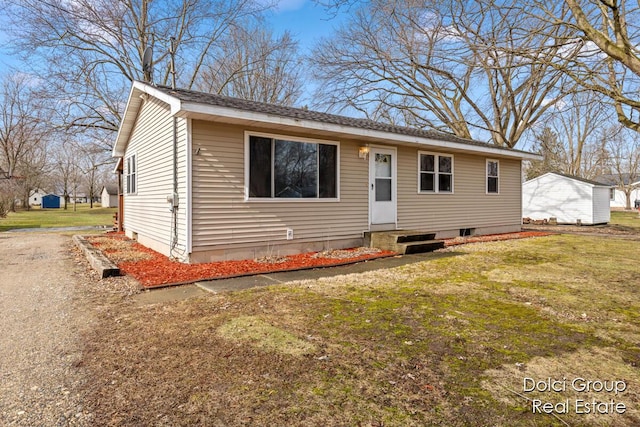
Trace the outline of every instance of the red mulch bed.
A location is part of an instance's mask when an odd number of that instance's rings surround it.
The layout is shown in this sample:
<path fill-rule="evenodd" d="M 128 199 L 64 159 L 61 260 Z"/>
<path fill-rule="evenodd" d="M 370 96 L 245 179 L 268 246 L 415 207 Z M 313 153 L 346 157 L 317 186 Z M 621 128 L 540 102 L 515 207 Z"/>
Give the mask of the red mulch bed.
<path fill-rule="evenodd" d="M 380 251 L 376 253 L 360 254 L 357 248 L 345 251 L 353 251 L 354 256 L 350 257 L 330 258 L 323 257 L 314 252 L 282 257 L 276 262 L 267 262 L 255 260 L 224 261 L 198 264 L 187 264 L 172 260 L 165 256 L 125 237 L 123 233 L 108 233 L 100 237 L 109 237 L 131 242 L 131 249 L 141 253 L 148 254 L 149 259 L 132 262 L 122 262 L 117 265 L 122 272 L 135 278 L 145 288 L 161 287 L 192 283 L 202 281 L 278 272 L 336 266 L 397 255 L 391 251 Z M 469 243 L 517 239 L 549 235 L 553 233 L 534 231 L 510 233 L 449 239 L 445 239 L 445 247 Z M 99 248 L 100 244 L 91 241 L 90 236 L 88 240 L 95 246 Z M 110 253 L 106 252 L 107 258 Z"/>
<path fill-rule="evenodd" d="M 379 251 L 375 253 L 359 254 L 357 248 L 352 249 L 355 257 L 327 258 L 318 255 L 314 252 L 282 257 L 276 262 L 270 262 L 251 260 L 236 260 L 197 264 L 187 264 L 172 260 L 167 257 L 136 242 L 132 242 L 132 249 L 150 255 L 150 259 L 140 261 L 119 263 L 118 266 L 122 273 L 132 276 L 145 288 L 161 287 L 192 283 L 199 281 L 219 279 L 278 272 L 344 265 L 374 259 L 398 255 L 393 251 Z M 117 239 L 128 240 L 122 233 L 108 233 L 100 237 L 110 236 Z M 91 243 L 99 248 L 101 246 L 88 239 Z M 109 256 L 108 252 L 104 255 Z"/>

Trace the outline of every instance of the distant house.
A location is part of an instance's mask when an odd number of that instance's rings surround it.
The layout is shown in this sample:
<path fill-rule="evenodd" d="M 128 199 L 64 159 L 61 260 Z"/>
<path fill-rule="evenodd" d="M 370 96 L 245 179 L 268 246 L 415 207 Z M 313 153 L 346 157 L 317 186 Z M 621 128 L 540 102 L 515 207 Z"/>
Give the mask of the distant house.
<path fill-rule="evenodd" d="M 89 201 L 89 196 L 84 193 L 77 193 L 74 195 L 75 194 L 70 194 L 68 199 L 70 204 L 71 203 L 75 203 L 79 204 L 84 203 L 88 203 Z"/>
<path fill-rule="evenodd" d="M 47 194 L 42 197 L 41 205 L 43 209 L 51 209 L 55 208 L 56 209 L 61 207 L 61 197 L 54 194 Z"/>
<path fill-rule="evenodd" d="M 118 207 L 118 187 L 115 185 L 105 185 L 101 193 L 101 206 L 110 208 L 111 207 Z"/>
<path fill-rule="evenodd" d="M 436 234 L 436 238 L 521 231 L 522 159 L 541 159 L 538 155 L 436 132 L 198 92 L 133 82 L 114 147 L 113 156 L 121 159 L 123 190 L 123 224 L 126 235 L 164 254 L 192 263 L 229 259 L 247 259 L 271 253 L 288 254 L 363 245 L 366 233 L 391 230 L 422 230 Z"/>
<path fill-rule="evenodd" d="M 620 183 L 630 190 L 630 208 L 635 208 L 636 202 L 640 202 L 640 181 L 637 174 L 632 175 L 627 173 L 622 175 L 610 174 L 601 175 L 594 178 L 594 181 L 611 186 L 610 193 L 610 204 L 611 208 L 627 208 L 627 203 L 626 194 L 620 186 Z"/>
<path fill-rule="evenodd" d="M 610 193 L 610 186 L 577 177 L 550 172 L 528 181 L 523 184 L 522 199 L 522 207 L 523 217 L 538 220 L 554 218 L 561 224 L 576 224 L 591 225 L 608 223 L 610 219 L 610 209 L 609 205 Z"/>

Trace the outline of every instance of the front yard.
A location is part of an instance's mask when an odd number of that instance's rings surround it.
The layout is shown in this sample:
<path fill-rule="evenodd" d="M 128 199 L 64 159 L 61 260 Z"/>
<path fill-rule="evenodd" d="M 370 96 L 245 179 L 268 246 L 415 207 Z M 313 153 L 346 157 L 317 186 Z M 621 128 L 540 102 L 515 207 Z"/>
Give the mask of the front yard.
<path fill-rule="evenodd" d="M 419 426 L 430 425 L 453 426 L 632 426 L 640 424 L 640 296 L 639 241 L 590 236 L 558 235 L 524 240 L 463 245 L 434 254 L 426 261 L 397 268 L 300 282 L 150 305 L 139 305 L 134 297 L 106 298 L 99 304 L 100 319 L 88 334 L 82 365 L 92 379 L 87 385 L 87 405 L 95 414 L 95 425 L 192 425 L 215 426 L 263 425 L 294 426 Z"/>
<path fill-rule="evenodd" d="M 0 232 L 17 229 L 36 228 L 47 228 L 81 226 L 113 226 L 113 216 L 116 212 L 118 208 L 101 208 L 98 203 L 91 209 L 88 204 L 77 204 L 75 208 L 73 204 L 69 204 L 67 209 L 42 209 L 38 207 L 32 207 L 29 211 L 22 209 L 15 212 L 10 212 L 6 218 L 0 218 Z"/>

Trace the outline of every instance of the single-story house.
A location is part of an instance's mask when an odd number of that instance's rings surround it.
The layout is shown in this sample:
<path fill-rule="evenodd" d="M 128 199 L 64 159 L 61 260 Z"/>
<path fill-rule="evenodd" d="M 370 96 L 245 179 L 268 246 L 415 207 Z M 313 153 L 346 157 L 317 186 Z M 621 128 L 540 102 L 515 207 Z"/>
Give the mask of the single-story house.
<path fill-rule="evenodd" d="M 626 173 L 621 175 L 609 174 L 600 175 L 594 178 L 594 181 L 611 186 L 610 191 L 610 207 L 613 208 L 625 209 L 627 206 L 627 200 L 625 192 L 620 186 L 621 184 L 630 190 L 630 196 L 629 205 L 631 209 L 635 208 L 636 201 L 640 202 L 640 180 L 637 179 L 638 174 L 630 174 Z"/>
<path fill-rule="evenodd" d="M 523 183 L 523 217 L 535 220 L 541 220 L 555 218 L 559 224 L 578 224 L 587 225 L 604 224 L 610 222 L 609 192 L 610 186 L 573 176 L 550 172 Z"/>
<path fill-rule="evenodd" d="M 84 193 L 77 193 L 74 195 L 75 194 L 70 194 L 68 199 L 70 204 L 71 203 L 75 203 L 79 204 L 84 203 L 89 203 L 89 199 L 90 199 L 88 195 Z"/>
<path fill-rule="evenodd" d="M 436 132 L 383 124 L 371 121 L 185 90 L 157 86 L 135 81 L 132 86 L 112 155 L 122 160 L 123 204 L 122 220 L 126 235 L 153 249 L 186 262 L 197 263 L 228 259 L 247 259 L 270 254 L 286 254 L 363 245 L 366 232 L 385 230 L 421 230 L 437 233 L 437 238 L 464 235 L 520 231 L 522 222 L 522 182 L 521 163 L 523 159 L 541 159 L 538 155 Z"/>
<path fill-rule="evenodd" d="M 43 196 L 41 200 L 41 207 L 44 209 L 56 209 L 61 207 L 61 197 L 57 195 L 53 194 L 48 194 L 44 196 Z"/>
<path fill-rule="evenodd" d="M 101 195 L 101 206 L 109 208 L 118 206 L 118 189 L 117 185 L 105 185 L 102 190 Z"/>

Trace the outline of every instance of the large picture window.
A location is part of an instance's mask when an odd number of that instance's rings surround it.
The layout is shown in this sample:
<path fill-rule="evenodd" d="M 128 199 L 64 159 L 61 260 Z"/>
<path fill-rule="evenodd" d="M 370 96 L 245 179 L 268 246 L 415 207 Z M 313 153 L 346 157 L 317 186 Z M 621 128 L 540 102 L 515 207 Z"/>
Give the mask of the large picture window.
<path fill-rule="evenodd" d="M 132 194 L 136 193 L 137 189 L 137 173 L 136 154 L 128 157 L 126 161 L 126 168 L 127 166 L 126 175 L 126 186 L 127 194 Z"/>
<path fill-rule="evenodd" d="M 419 192 L 430 193 L 453 193 L 453 156 L 447 155 L 419 152 Z"/>
<path fill-rule="evenodd" d="M 337 185 L 338 167 L 338 148 L 337 144 L 303 141 L 274 137 L 250 135 L 248 141 L 248 198 L 312 199 L 330 199 L 338 197 Z"/>

